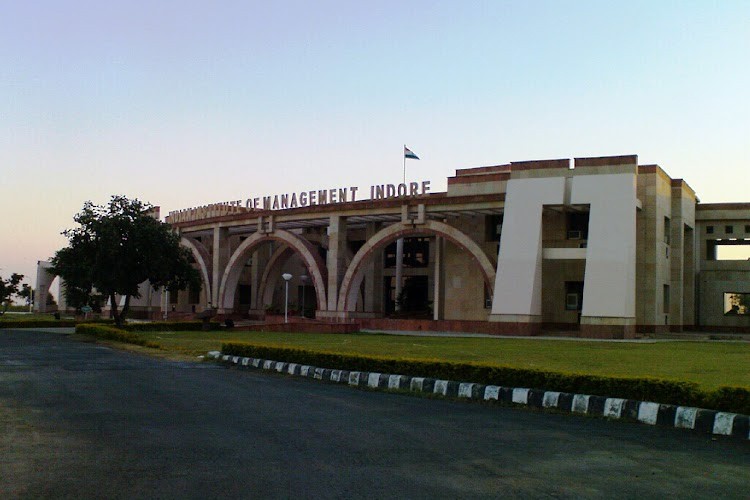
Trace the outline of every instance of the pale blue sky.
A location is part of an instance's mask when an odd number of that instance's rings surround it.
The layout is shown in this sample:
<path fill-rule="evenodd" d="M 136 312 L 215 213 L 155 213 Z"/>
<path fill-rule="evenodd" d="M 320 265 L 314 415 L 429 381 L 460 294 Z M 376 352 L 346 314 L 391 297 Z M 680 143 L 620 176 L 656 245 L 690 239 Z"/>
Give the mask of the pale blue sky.
<path fill-rule="evenodd" d="M 206 203 L 315 188 L 394 182 L 400 180 L 404 142 L 423 160 L 408 162 L 408 178 L 432 180 L 433 190 L 444 190 L 446 177 L 459 168 L 533 159 L 638 154 L 642 163 L 659 163 L 671 176 L 685 178 L 704 202 L 750 201 L 750 103 L 750 1 L 689 2 L 637 1 L 466 2 L 238 1 L 110 2 L 106 1 L 0 1 L 0 235 L 0 276 L 22 271 L 33 281 L 36 260 L 48 258 L 66 242 L 60 235 L 86 200 L 103 203 L 116 192 L 161 205 L 163 212 Z"/>

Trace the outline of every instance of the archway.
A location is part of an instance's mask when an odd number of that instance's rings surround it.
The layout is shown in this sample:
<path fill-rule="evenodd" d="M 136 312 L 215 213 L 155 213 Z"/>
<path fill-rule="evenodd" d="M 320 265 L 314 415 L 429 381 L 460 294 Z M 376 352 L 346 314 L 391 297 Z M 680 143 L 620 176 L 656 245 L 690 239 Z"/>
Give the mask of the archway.
<path fill-rule="evenodd" d="M 233 308 L 234 298 L 243 265 L 258 246 L 269 241 L 278 241 L 287 245 L 300 256 L 308 272 L 316 293 L 318 310 L 326 310 L 325 265 L 314 246 L 303 238 L 288 231 L 278 229 L 269 234 L 255 233 L 243 241 L 231 256 L 224 271 L 219 289 L 218 304 L 221 309 L 229 310 Z"/>
<path fill-rule="evenodd" d="M 255 306 L 262 307 L 273 302 L 273 295 L 276 284 L 280 276 L 280 271 L 285 262 L 295 253 L 289 246 L 284 245 L 274 251 L 264 269 L 260 282 L 258 292 L 258 298 L 263 300 Z"/>
<path fill-rule="evenodd" d="M 210 303 L 211 293 L 211 285 L 212 259 L 211 259 L 208 251 L 202 243 L 194 239 L 183 236 L 180 241 L 180 244 L 190 250 L 194 258 L 200 269 L 204 289 L 206 298 Z"/>
<path fill-rule="evenodd" d="M 337 310 L 341 312 L 350 312 L 355 311 L 360 288 L 365 274 L 365 263 L 369 261 L 375 251 L 400 238 L 415 235 L 422 235 L 426 234 L 444 237 L 471 255 L 480 268 L 484 277 L 486 287 L 491 291 L 495 278 L 496 267 L 490 259 L 474 240 L 458 229 L 442 222 L 434 221 L 427 221 L 423 224 L 418 226 L 406 226 L 399 223 L 386 227 L 377 233 L 363 245 L 354 257 L 343 278 L 339 293 Z"/>
<path fill-rule="evenodd" d="M 37 261 L 37 272 L 34 289 L 35 297 L 33 307 L 34 312 L 45 313 L 50 310 L 47 304 L 48 296 L 52 287 L 53 282 L 57 280 L 59 284 L 61 280 L 56 274 L 51 273 L 51 263 L 47 261 Z M 60 297 L 58 297 L 58 306 L 60 303 Z"/>

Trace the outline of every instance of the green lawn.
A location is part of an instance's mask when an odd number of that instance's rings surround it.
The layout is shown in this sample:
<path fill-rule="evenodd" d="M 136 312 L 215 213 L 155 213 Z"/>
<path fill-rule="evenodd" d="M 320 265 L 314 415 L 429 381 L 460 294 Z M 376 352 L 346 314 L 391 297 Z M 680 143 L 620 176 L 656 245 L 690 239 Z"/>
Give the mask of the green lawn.
<path fill-rule="evenodd" d="M 397 336 L 364 334 L 306 334 L 241 332 L 149 332 L 140 334 L 160 344 L 164 349 L 185 354 L 196 355 L 220 349 L 223 342 L 238 341 L 262 345 L 277 345 L 335 352 L 405 358 L 473 362 L 495 365 L 603 375 L 632 377 L 645 376 L 698 382 L 704 389 L 712 389 L 725 385 L 750 387 L 750 342 L 707 342 L 681 341 L 641 343 L 484 338 L 460 338 Z"/>
<path fill-rule="evenodd" d="M 54 313 L 19 313 L 7 312 L 7 313 L 0 315 L 0 322 L 7 321 L 16 321 L 20 322 L 37 321 L 44 320 L 55 321 L 54 317 Z M 76 318 L 72 315 L 62 314 L 62 319 L 68 319 L 72 320 Z"/>

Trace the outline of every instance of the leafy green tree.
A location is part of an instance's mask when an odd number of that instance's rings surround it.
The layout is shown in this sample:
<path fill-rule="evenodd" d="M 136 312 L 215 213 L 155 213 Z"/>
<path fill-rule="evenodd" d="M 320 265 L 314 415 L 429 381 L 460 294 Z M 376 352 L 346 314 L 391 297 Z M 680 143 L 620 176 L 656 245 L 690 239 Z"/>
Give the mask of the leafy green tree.
<path fill-rule="evenodd" d="M 18 297 L 22 298 L 27 306 L 31 305 L 33 301 L 34 292 L 30 285 L 23 283 L 21 290 L 17 294 Z"/>
<path fill-rule="evenodd" d="M 0 315 L 4 314 L 7 310 L 10 304 L 13 295 L 17 295 L 19 292 L 19 286 L 24 277 L 23 275 L 17 273 L 13 273 L 10 278 L 5 280 L 0 277 L 0 305 L 2 305 L 2 310 L 0 310 Z"/>
<path fill-rule="evenodd" d="M 166 224 L 153 217 L 153 206 L 135 199 L 130 200 L 123 196 L 113 196 L 107 206 L 98 206 L 88 201 L 73 219 L 80 227 L 62 232 L 69 239 L 69 246 L 58 251 L 52 260 L 51 272 L 60 276 L 66 283 L 66 298 L 71 306 L 79 308 L 85 305 L 95 306 L 94 290 L 110 301 L 112 315 L 117 325 L 122 325 L 129 311 L 131 297 L 139 297 L 138 286 L 148 280 L 155 290 L 163 286 L 172 291 L 183 290 L 190 286 L 201 288 L 200 274 L 190 265 L 190 252 L 179 245 L 179 236 Z M 124 296 L 123 308 L 119 310 L 117 296 Z"/>

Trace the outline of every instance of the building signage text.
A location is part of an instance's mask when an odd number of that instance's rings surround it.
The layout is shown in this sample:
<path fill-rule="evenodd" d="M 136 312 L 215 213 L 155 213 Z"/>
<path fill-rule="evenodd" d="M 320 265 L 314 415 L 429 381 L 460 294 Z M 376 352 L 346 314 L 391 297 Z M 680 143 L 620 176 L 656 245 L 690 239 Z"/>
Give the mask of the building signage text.
<path fill-rule="evenodd" d="M 303 207 L 334 204 L 358 201 L 359 188 L 355 186 L 305 191 L 249 198 L 244 201 L 236 200 L 216 203 L 169 212 L 169 222 L 175 223 L 246 212 L 254 210 L 279 210 Z M 430 181 L 424 181 L 396 184 L 387 184 L 371 185 L 369 189 L 369 199 L 374 200 L 417 196 L 429 194 L 430 188 Z"/>

